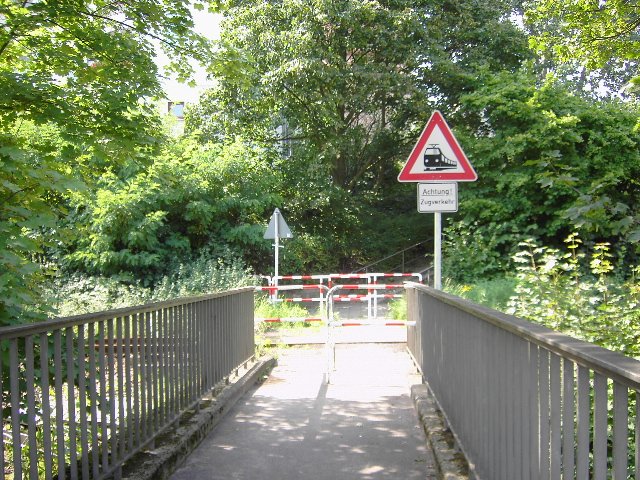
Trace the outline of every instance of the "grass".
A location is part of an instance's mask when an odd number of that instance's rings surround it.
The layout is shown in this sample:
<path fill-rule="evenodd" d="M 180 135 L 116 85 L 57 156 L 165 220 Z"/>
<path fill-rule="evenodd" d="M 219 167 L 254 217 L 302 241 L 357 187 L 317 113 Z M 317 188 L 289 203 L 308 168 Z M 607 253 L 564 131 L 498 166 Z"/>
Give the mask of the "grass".
<path fill-rule="evenodd" d="M 517 282 L 516 279 L 508 277 L 497 278 L 480 280 L 473 284 L 459 284 L 448 281 L 445 281 L 443 290 L 454 295 L 464 298 L 474 303 L 482 305 L 501 311 L 505 311 L 510 298 L 514 295 Z"/>

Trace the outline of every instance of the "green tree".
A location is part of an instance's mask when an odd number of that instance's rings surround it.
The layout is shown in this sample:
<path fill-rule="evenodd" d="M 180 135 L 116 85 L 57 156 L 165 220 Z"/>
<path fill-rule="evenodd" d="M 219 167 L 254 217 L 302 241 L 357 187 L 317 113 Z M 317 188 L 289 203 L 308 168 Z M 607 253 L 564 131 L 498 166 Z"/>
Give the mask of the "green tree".
<path fill-rule="evenodd" d="M 602 86 L 618 89 L 624 86 L 624 82 L 637 77 L 640 58 L 640 50 L 637 40 L 637 31 L 640 20 L 635 2 L 617 1 L 610 0 L 598 2 L 579 0 L 532 0 L 525 3 L 526 9 L 526 20 L 534 34 L 530 40 L 532 47 L 543 56 L 560 61 L 565 64 L 577 64 L 583 67 L 577 75 L 583 78 L 595 72 Z"/>
<path fill-rule="evenodd" d="M 204 251 L 223 256 L 229 252 L 234 256 L 243 258 L 253 266 L 261 266 L 267 253 L 268 244 L 263 240 L 264 223 L 278 199 L 278 178 L 273 167 L 277 160 L 272 153 L 262 148 L 250 147 L 238 141 L 227 145 L 211 144 L 200 147 L 185 137 L 156 158 L 150 167 L 124 180 L 112 174 L 105 174 L 96 190 L 75 196 L 73 203 L 77 218 L 76 225 L 82 226 L 77 242 L 63 260 L 68 267 L 103 276 L 117 276 L 124 280 L 138 280 L 147 285 L 167 274 L 171 267 Z"/>
<path fill-rule="evenodd" d="M 282 162 L 282 177 L 288 217 L 303 233 L 306 242 L 334 267 L 349 268 L 424 239 L 427 224 L 416 214 L 412 221 L 399 221 L 397 214 L 415 212 L 415 192 L 397 183 L 398 166 L 405 158 L 435 106 L 454 111 L 461 94 L 478 86 L 478 68 L 515 69 L 528 55 L 525 34 L 509 18 L 512 2 L 497 0 L 482 2 L 419 1 L 365 2 L 351 0 L 302 2 L 295 0 L 269 2 L 230 1 L 222 24 L 221 49 L 237 56 L 242 69 L 220 74 L 217 85 L 187 114 L 186 127 L 204 141 L 241 135 L 253 140 L 280 145 L 287 162 Z M 400 241 L 374 225 L 403 231 Z"/>
<path fill-rule="evenodd" d="M 314 164 L 322 166 L 336 185 L 352 191 L 368 173 L 384 169 L 397 150 L 401 130 L 406 124 L 406 110 L 420 99 L 415 71 L 418 67 L 418 48 L 424 37 L 421 12 L 412 8 L 413 2 L 402 1 L 389 4 L 344 0 L 337 2 L 304 2 L 286 0 L 282 2 L 233 2 L 222 25 L 221 41 L 223 46 L 242 53 L 247 62 L 243 77 L 222 76 L 207 109 L 219 123 L 226 135 L 239 132 L 268 141 L 294 140 L 304 144 L 305 160 L 315 159 Z"/>
<path fill-rule="evenodd" d="M 564 83 L 550 81 L 540 86 L 534 74 L 521 71 L 515 74 L 507 73 L 483 76 L 483 87 L 462 97 L 463 113 L 483 119 L 478 125 L 460 133 L 458 137 L 479 174 L 479 180 L 460 189 L 460 209 L 455 219 L 463 223 L 454 225 L 450 233 L 454 251 L 468 252 L 460 257 L 461 266 L 468 256 L 487 259 L 488 263 L 478 264 L 479 272 L 483 269 L 496 271 L 506 267 L 505 262 L 499 262 L 487 252 L 478 253 L 483 245 L 505 258 L 522 238 L 535 237 L 550 245 L 561 245 L 563 239 L 572 231 L 578 231 L 585 240 L 591 242 L 608 241 L 620 251 L 629 245 L 628 254 L 632 255 L 640 236 L 640 212 L 638 208 L 640 191 L 640 158 L 638 154 L 640 136 L 634 127 L 638 113 L 634 105 L 615 100 L 597 101 L 571 92 Z"/>
<path fill-rule="evenodd" d="M 56 226 L 57 219 L 65 213 L 65 193 L 80 188 L 83 180 L 92 180 L 115 165 L 134 164 L 157 147 L 157 121 L 150 99 L 160 93 L 157 68 L 154 63 L 154 42 L 162 47 L 173 61 L 169 68 L 183 78 L 188 76 L 190 68 L 187 58 L 196 57 L 214 66 L 206 41 L 193 33 L 188 1 L 150 1 L 122 2 L 77 0 L 60 2 L 0 0 L 0 325 L 25 320 L 29 305 L 37 300 L 39 276 L 47 272 L 40 267 L 40 257 L 53 237 L 61 239 Z"/>

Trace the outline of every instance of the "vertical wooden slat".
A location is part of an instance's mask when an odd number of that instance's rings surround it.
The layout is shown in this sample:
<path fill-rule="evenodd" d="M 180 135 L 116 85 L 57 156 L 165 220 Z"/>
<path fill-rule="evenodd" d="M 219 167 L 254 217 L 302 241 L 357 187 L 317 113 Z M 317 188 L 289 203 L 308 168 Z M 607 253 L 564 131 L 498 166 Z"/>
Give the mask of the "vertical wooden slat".
<path fill-rule="evenodd" d="M 157 313 L 156 323 L 157 333 L 157 339 L 158 373 L 159 410 L 158 415 L 160 425 L 163 426 L 167 423 L 166 411 L 167 401 L 165 383 L 165 343 L 164 320 L 164 309 L 160 309 Z"/>
<path fill-rule="evenodd" d="M 205 393 L 207 393 L 211 385 L 210 362 L 210 357 L 209 353 L 210 345 L 208 342 L 209 334 L 210 303 L 208 299 L 203 302 L 202 321 L 202 334 L 200 339 L 202 348 L 203 387 Z"/>
<path fill-rule="evenodd" d="M 40 364 L 41 376 L 40 380 L 42 393 L 42 404 L 41 402 L 42 414 L 43 453 L 44 469 L 44 476 L 45 480 L 51 480 L 53 476 L 52 455 L 51 409 L 50 400 L 49 352 L 49 337 L 46 332 L 40 335 Z M 0 372 L 3 370 L 0 365 Z M 0 393 L 2 389 L 0 385 Z"/>
<path fill-rule="evenodd" d="M 29 479 L 38 480 L 38 444 L 36 436 L 36 416 L 35 393 L 35 379 L 34 366 L 35 362 L 34 345 L 34 339 L 32 335 L 25 338 L 25 382 L 27 397 L 27 426 L 29 453 Z"/>
<path fill-rule="evenodd" d="M 203 342 L 206 354 L 207 376 L 207 388 L 210 389 L 214 386 L 213 361 L 213 339 L 212 341 L 213 333 L 212 321 L 213 315 L 213 306 L 212 308 L 213 300 L 209 298 L 206 302 L 207 308 L 205 323 L 205 334 Z"/>
<path fill-rule="evenodd" d="M 505 427 L 506 453 L 506 470 L 507 478 L 517 478 L 516 468 L 515 439 L 514 431 L 516 423 L 516 418 L 513 391 L 513 368 L 504 368 L 504 381 L 502 393 L 505 399 L 506 407 Z M 505 352 L 506 365 L 513 365 L 513 339 L 511 334 L 505 332 L 503 336 L 503 349 Z"/>
<path fill-rule="evenodd" d="M 575 453 L 575 434 L 574 423 L 575 405 L 574 364 L 570 359 L 564 359 L 563 378 L 563 413 L 562 425 L 563 455 L 563 479 L 574 479 Z"/>
<path fill-rule="evenodd" d="M 75 480 L 78 478 L 77 443 L 76 412 L 75 403 L 76 398 L 75 393 L 75 380 L 76 376 L 74 359 L 75 355 L 74 348 L 74 337 L 73 328 L 65 328 L 66 352 L 67 384 L 68 414 L 68 434 L 69 452 L 70 474 L 71 480 Z"/>
<path fill-rule="evenodd" d="M 111 466 L 115 465 L 117 457 L 117 453 L 118 449 L 117 444 L 118 439 L 117 434 L 117 415 L 116 408 L 118 395 L 115 377 L 115 343 L 116 341 L 114 329 L 114 319 L 112 318 L 107 321 L 108 351 L 108 371 L 109 393 L 109 428 L 110 452 Z"/>
<path fill-rule="evenodd" d="M 152 345 L 153 339 L 151 328 L 151 312 L 146 312 L 144 316 L 145 320 L 145 334 L 143 343 L 146 347 L 144 361 L 146 368 L 146 398 L 147 402 L 146 411 L 146 415 L 144 422 L 147 429 L 147 438 L 151 437 L 153 433 L 154 400 L 153 395 L 153 364 L 152 366 L 153 349 Z"/>
<path fill-rule="evenodd" d="M 498 356 L 499 360 L 497 366 L 497 389 L 495 393 L 497 409 L 496 426 L 495 425 L 498 441 L 499 453 L 496 471 L 496 475 L 498 479 L 503 480 L 507 478 L 506 464 L 507 458 L 507 442 L 505 430 L 505 423 L 502 419 L 506 418 L 506 409 L 504 392 L 506 382 L 504 372 L 504 366 L 506 362 L 505 352 L 503 342 L 503 332 L 499 332 L 497 336 L 502 347 L 498 349 L 499 354 Z"/>
<path fill-rule="evenodd" d="M 78 337 L 77 341 L 78 349 L 77 359 L 78 365 L 78 384 L 79 406 L 79 412 L 81 455 L 82 479 L 89 478 L 89 461 L 88 420 L 86 400 L 86 375 L 85 330 L 85 325 L 80 325 L 77 327 Z"/>
<path fill-rule="evenodd" d="M 590 415 L 590 391 L 589 370 L 585 367 L 578 365 L 578 372 L 577 403 L 577 439 L 576 464 L 577 480 L 589 480 L 589 475 Z"/>
<path fill-rule="evenodd" d="M 134 314 L 131 318 L 131 322 L 132 334 L 131 338 L 132 344 L 133 388 L 133 424 L 134 430 L 133 435 L 134 439 L 133 443 L 133 447 L 136 447 L 141 444 L 140 411 L 140 396 L 141 384 L 139 370 L 139 343 L 138 326 L 139 314 Z"/>
<path fill-rule="evenodd" d="M 118 446 L 117 457 L 119 461 L 124 458 L 126 454 L 126 438 L 125 405 L 124 369 L 124 344 L 126 340 L 123 334 L 123 322 L 126 320 L 119 316 L 116 320 L 116 337 L 117 341 L 116 360 L 117 388 L 118 431 L 117 435 L 118 439 Z"/>
<path fill-rule="evenodd" d="M 185 392 L 184 385 L 186 373 L 184 369 L 184 350 L 183 346 L 184 342 L 184 306 L 182 305 L 177 307 L 176 341 L 177 345 L 177 365 L 178 369 L 176 379 L 179 389 L 177 398 L 178 402 L 177 407 L 178 412 L 182 410 L 184 405 Z"/>
<path fill-rule="evenodd" d="M 529 396 L 531 400 L 530 412 L 531 446 L 530 478 L 533 480 L 538 479 L 540 475 L 540 455 L 539 432 L 539 391 L 538 387 L 539 367 L 539 347 L 531 342 L 529 349 L 529 370 L 528 374 L 529 380 Z"/>
<path fill-rule="evenodd" d="M 518 379 L 519 377 L 519 387 L 522 393 L 521 413 L 522 421 L 521 439 L 522 445 L 521 449 L 522 463 L 521 475 L 523 480 L 531 480 L 531 463 L 533 459 L 530 454 L 531 450 L 531 401 L 532 399 L 529 393 L 529 380 L 528 375 L 530 368 L 530 342 L 522 341 L 521 350 L 519 353 L 521 358 Z"/>
<path fill-rule="evenodd" d="M 193 344 L 194 337 L 193 332 L 193 313 L 194 303 L 189 303 L 185 305 L 186 311 L 186 317 L 187 339 L 186 343 L 187 359 L 187 378 L 188 404 L 191 404 L 195 400 L 194 391 L 194 377 Z"/>
<path fill-rule="evenodd" d="M 594 398 L 593 445 L 593 464 L 594 472 L 593 476 L 594 480 L 606 480 L 607 474 L 607 442 L 608 438 L 607 429 L 607 404 L 608 400 L 607 395 L 607 381 L 606 377 L 596 372 L 594 375 Z"/>
<path fill-rule="evenodd" d="M 90 406 L 91 424 L 91 469 L 94 478 L 98 477 L 100 469 L 100 454 L 99 427 L 100 419 L 98 415 L 98 380 L 99 372 L 97 372 L 96 357 L 96 348 L 95 323 L 91 322 L 87 327 L 89 371 L 89 392 L 91 407 Z"/>
<path fill-rule="evenodd" d="M 196 399 L 202 395 L 202 381 L 201 358 L 201 341 L 200 341 L 202 332 L 200 326 L 200 320 L 202 316 L 202 302 L 196 302 L 194 305 L 194 351 L 195 373 L 195 383 Z"/>
<path fill-rule="evenodd" d="M 126 316 L 124 326 L 124 369 L 126 377 L 125 385 L 126 407 L 126 443 L 124 437 L 123 442 L 128 450 L 133 450 L 134 446 L 134 419 L 132 397 L 132 385 L 136 380 L 132 368 L 132 347 L 135 348 L 131 331 L 132 327 L 131 325 L 134 317 L 130 316 Z"/>
<path fill-rule="evenodd" d="M 628 431 L 628 389 L 623 385 L 614 381 L 613 386 L 613 461 L 612 476 L 613 480 L 627 480 Z"/>
<path fill-rule="evenodd" d="M 98 325 L 99 373 L 100 397 L 99 411 L 100 415 L 101 449 L 101 461 L 103 471 L 109 471 L 109 448 L 108 417 L 107 370 L 105 360 L 107 355 L 106 348 L 106 334 L 104 321 L 100 321 Z"/>
<path fill-rule="evenodd" d="M 550 473 L 550 422 L 549 393 L 550 389 L 549 378 L 549 351 L 541 348 L 540 355 L 539 380 L 539 416 L 540 420 L 539 424 L 540 446 L 540 480 L 548 480 Z"/>
<path fill-rule="evenodd" d="M 550 408 L 551 415 L 550 430 L 550 478 L 553 480 L 559 480 L 561 475 L 561 454 L 562 456 L 561 444 L 561 364 L 559 356 L 552 353 L 550 356 Z"/>
<path fill-rule="evenodd" d="M 22 479 L 22 453 L 20 429 L 21 429 L 20 414 L 20 382 L 19 369 L 18 340 L 13 338 L 10 342 L 9 356 L 10 366 L 10 387 L 11 409 L 12 444 L 13 458 L 14 478 L 18 479 Z"/>
<path fill-rule="evenodd" d="M 188 304 L 183 305 L 183 330 L 184 334 L 183 341 L 183 353 L 184 379 L 184 405 L 185 407 L 191 403 L 192 391 L 191 362 L 190 356 L 191 354 L 190 348 L 191 338 L 190 324 L 191 316 L 191 311 L 189 303 Z"/>
<path fill-rule="evenodd" d="M 160 430 L 160 399 L 158 358 L 159 356 L 159 344 L 160 338 L 158 335 L 158 327 L 159 321 L 157 316 L 159 312 L 155 311 L 150 314 L 151 321 L 150 338 L 150 345 L 152 346 L 151 355 L 153 396 L 153 426 L 154 432 Z"/>
<path fill-rule="evenodd" d="M 146 313 L 138 315 L 139 323 L 139 336 L 140 340 L 139 345 L 140 352 L 139 357 L 139 365 L 140 379 L 138 385 L 140 392 L 140 429 L 142 442 L 148 438 L 147 428 L 148 408 L 147 398 L 148 394 L 147 387 L 147 352 L 146 343 L 148 335 L 146 328 Z"/>
<path fill-rule="evenodd" d="M 170 342 L 168 373 L 169 407 L 170 417 L 172 420 L 176 414 L 176 390 L 177 384 L 176 379 L 176 343 L 175 320 L 175 306 L 168 309 L 167 341 Z"/>
<path fill-rule="evenodd" d="M 64 421 L 63 412 L 63 402 L 64 398 L 63 394 L 62 345 L 62 330 L 54 330 L 54 367 L 55 377 L 54 381 L 55 385 L 56 411 L 56 449 L 58 480 L 64 480 L 66 476 L 65 451 Z"/>

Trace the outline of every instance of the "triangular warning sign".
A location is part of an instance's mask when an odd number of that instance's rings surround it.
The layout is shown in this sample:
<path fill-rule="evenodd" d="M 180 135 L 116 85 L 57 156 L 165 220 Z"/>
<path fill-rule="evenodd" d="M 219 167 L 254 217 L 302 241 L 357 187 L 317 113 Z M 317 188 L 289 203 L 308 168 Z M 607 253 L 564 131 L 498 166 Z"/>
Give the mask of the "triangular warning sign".
<path fill-rule="evenodd" d="M 263 237 L 264 239 L 287 238 L 292 238 L 293 236 L 291 231 L 289 227 L 285 221 L 279 209 L 276 208 L 273 213 L 269 223 L 266 231 Z"/>
<path fill-rule="evenodd" d="M 398 177 L 399 182 L 440 182 L 473 181 L 477 180 L 477 175 L 440 112 L 436 110 L 432 115 Z"/>

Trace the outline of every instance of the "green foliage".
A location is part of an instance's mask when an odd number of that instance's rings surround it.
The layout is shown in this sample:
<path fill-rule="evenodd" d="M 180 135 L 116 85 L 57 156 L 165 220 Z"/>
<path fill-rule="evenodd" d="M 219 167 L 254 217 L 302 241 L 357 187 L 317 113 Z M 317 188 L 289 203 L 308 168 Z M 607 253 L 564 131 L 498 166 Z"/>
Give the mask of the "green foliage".
<path fill-rule="evenodd" d="M 470 284 L 463 284 L 457 283 L 448 278 L 444 283 L 443 289 L 448 292 L 474 302 L 494 309 L 503 311 L 507 309 L 512 296 L 514 295 L 517 282 L 515 278 L 509 277 L 498 277 L 490 279 L 478 280 Z"/>
<path fill-rule="evenodd" d="M 166 300 L 178 297 L 199 295 L 223 291 L 244 286 L 250 286 L 259 283 L 249 268 L 247 268 L 241 259 L 229 257 L 218 257 L 204 252 L 192 262 L 182 263 L 153 288 L 153 300 Z"/>
<path fill-rule="evenodd" d="M 178 264 L 153 287 L 144 287 L 139 283 L 122 282 L 114 278 L 99 276 L 88 276 L 76 273 L 66 276 L 62 275 L 55 279 L 51 287 L 44 292 L 57 316 L 67 316 L 138 305 L 150 302 L 219 292 L 234 288 L 256 284 L 255 278 L 240 260 L 230 258 L 226 259 L 214 257 L 204 253 L 192 261 Z"/>
<path fill-rule="evenodd" d="M 407 303 L 406 296 L 404 296 L 400 299 L 389 301 L 389 315 L 391 319 L 396 320 L 407 320 Z"/>
<path fill-rule="evenodd" d="M 640 284 L 637 276 L 640 271 L 636 266 L 633 276 L 625 281 L 620 275 L 620 266 L 616 264 L 608 243 L 597 244 L 589 254 L 581 247 L 582 242 L 577 235 L 571 234 L 566 240 L 566 250 L 540 246 L 532 241 L 523 242 L 514 259 L 518 265 L 516 293 L 510 302 L 508 312 L 584 340 L 633 357 L 640 358 Z"/>
<path fill-rule="evenodd" d="M 84 224 L 84 230 L 73 250 L 63 257 L 69 266 L 100 275 L 117 275 L 151 281 L 163 275 L 176 259 L 186 258 L 206 247 L 214 254 L 221 255 L 230 250 L 236 256 L 241 256 L 254 265 L 259 265 L 267 246 L 262 238 L 264 222 L 277 200 L 278 180 L 273 172 L 274 155 L 267 150 L 248 146 L 239 141 L 225 145 L 194 146 L 187 138 L 158 157 L 149 168 L 124 181 L 108 173 L 102 177 L 99 188 L 94 194 L 75 197 L 73 206 Z"/>
<path fill-rule="evenodd" d="M 614 1 L 590 2 L 579 0 L 539 0 L 527 2 L 526 20 L 534 29 L 535 35 L 531 37 L 530 44 L 539 54 L 552 56 L 562 62 L 572 62 L 577 61 L 591 70 L 614 66 L 618 75 L 625 76 L 625 71 L 629 70 L 637 75 L 640 56 L 637 39 L 637 5 L 633 2 Z"/>
<path fill-rule="evenodd" d="M 191 127 L 210 134 L 259 136 L 266 141 L 276 141 L 284 137 L 303 144 L 297 152 L 323 166 L 330 174 L 335 184 L 352 190 L 369 170 L 379 170 L 397 151 L 399 129 L 406 123 L 405 112 L 409 103 L 414 102 L 418 93 L 414 71 L 419 65 L 418 47 L 424 39 L 420 10 L 411 8 L 412 2 L 401 1 L 386 5 L 376 2 L 350 1 L 308 3 L 286 0 L 282 2 L 232 2 L 222 25 L 221 46 L 224 50 L 240 54 L 246 62 L 242 77 L 235 72 L 220 76 L 218 85 L 201 108 Z M 286 128 L 276 131 L 276 126 L 287 124 Z"/>
<path fill-rule="evenodd" d="M 308 310 L 298 304 L 287 302 L 272 302 L 266 295 L 257 299 L 255 304 L 254 313 L 254 318 L 303 318 L 311 316 Z M 257 326 L 257 331 L 258 335 L 271 331 L 292 330 L 318 328 L 322 324 L 300 321 L 294 322 L 260 322 Z M 264 339 L 260 339 L 259 343 L 264 343 Z M 317 316 L 322 315 L 318 312 Z"/>
<path fill-rule="evenodd" d="M 500 253 L 501 249 L 507 248 L 513 236 L 503 234 L 503 228 L 498 224 L 492 223 L 479 227 L 478 221 L 468 225 L 464 220 L 450 224 L 444 231 L 443 236 L 442 271 L 444 277 L 456 282 L 469 282 L 498 275 L 508 269 L 508 263 Z"/>
<path fill-rule="evenodd" d="M 151 99 L 161 93 L 152 41 L 160 44 L 171 61 L 170 68 L 185 78 L 191 69 L 187 58 L 195 57 L 215 67 L 219 63 L 211 61 L 211 51 L 201 37 L 193 33 L 188 1 L 160 1 L 112 2 L 103 0 L 58 2 L 0 0 L 0 326 L 42 317 L 47 311 L 36 312 L 30 305 L 39 303 L 40 284 L 50 272 L 42 266 L 49 251 L 66 240 L 65 227 L 58 221 L 66 215 L 66 195 L 92 186 L 92 180 L 108 169 L 118 170 L 139 163 L 156 148 L 158 140 L 158 122 Z"/>
<path fill-rule="evenodd" d="M 82 181 L 69 174 L 69 167 L 59 153 L 67 146 L 60 136 L 57 128 L 52 125 L 38 126 L 29 121 L 25 121 L 15 128 L 5 131 L 0 130 L 0 325 L 12 324 L 29 319 L 41 318 L 48 311 L 25 307 L 37 303 L 38 286 L 50 273 L 51 268 L 41 263 L 47 247 L 52 246 L 51 231 L 56 230 L 58 242 L 65 238 L 65 230 L 57 225 L 57 218 L 66 212 L 61 198 L 67 190 L 82 188 Z"/>
<path fill-rule="evenodd" d="M 300 305 L 288 302 L 272 302 L 266 295 L 257 299 L 254 310 L 256 318 L 272 318 L 295 317 L 305 317 L 309 316 L 308 311 Z"/>
<path fill-rule="evenodd" d="M 487 244 L 487 248 L 462 258 L 473 263 L 478 254 L 484 265 L 487 256 L 496 251 L 504 258 L 510 254 L 512 246 L 527 237 L 540 238 L 544 243 L 558 246 L 571 230 L 579 231 L 583 238 L 593 242 L 607 241 L 621 248 L 627 245 L 631 261 L 640 235 L 639 185 L 640 171 L 640 134 L 633 128 L 639 113 L 635 105 L 614 101 L 595 101 L 572 94 L 565 86 L 551 80 L 539 86 L 533 75 L 521 71 L 514 74 L 504 72 L 484 77 L 485 85 L 462 98 L 468 129 L 457 135 L 479 174 L 479 180 L 460 189 L 460 208 L 456 218 L 464 221 L 461 234 L 450 238 L 465 245 L 475 245 L 468 238 L 474 238 Z"/>

